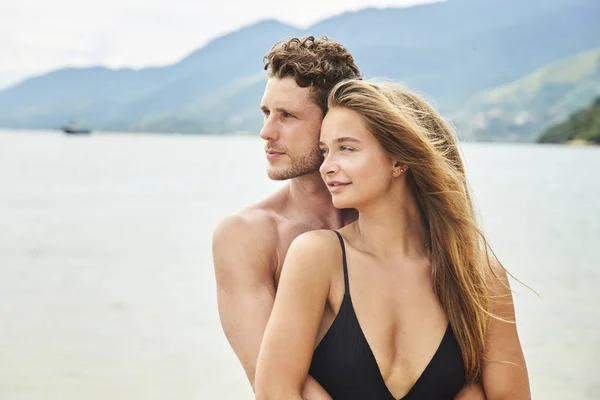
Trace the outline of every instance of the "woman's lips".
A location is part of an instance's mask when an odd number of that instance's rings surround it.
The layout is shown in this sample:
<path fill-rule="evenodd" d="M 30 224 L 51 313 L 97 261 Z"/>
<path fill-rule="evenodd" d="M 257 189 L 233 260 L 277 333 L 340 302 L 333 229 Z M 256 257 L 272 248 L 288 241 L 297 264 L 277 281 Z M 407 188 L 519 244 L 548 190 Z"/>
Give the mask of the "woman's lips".
<path fill-rule="evenodd" d="M 327 183 L 328 188 L 331 193 L 338 193 L 351 184 L 350 182 L 346 183 L 342 182 L 333 181 Z"/>

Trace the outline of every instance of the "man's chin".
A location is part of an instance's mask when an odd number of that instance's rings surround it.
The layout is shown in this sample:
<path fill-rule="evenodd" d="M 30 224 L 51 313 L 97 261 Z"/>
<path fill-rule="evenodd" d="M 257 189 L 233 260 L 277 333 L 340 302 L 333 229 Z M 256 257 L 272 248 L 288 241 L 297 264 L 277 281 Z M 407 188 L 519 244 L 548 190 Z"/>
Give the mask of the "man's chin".
<path fill-rule="evenodd" d="M 292 179 L 297 178 L 317 171 L 302 171 L 291 169 L 284 169 L 269 167 L 267 170 L 267 175 L 271 180 L 278 181 L 283 181 Z"/>
<path fill-rule="evenodd" d="M 267 175 L 269 179 L 276 181 L 284 181 L 292 178 L 294 176 L 290 177 L 288 171 L 278 169 L 271 167 L 270 166 L 267 170 Z"/>
<path fill-rule="evenodd" d="M 268 175 L 269 179 L 270 179 L 274 181 L 285 181 L 291 179 L 284 176 L 274 175 Z"/>

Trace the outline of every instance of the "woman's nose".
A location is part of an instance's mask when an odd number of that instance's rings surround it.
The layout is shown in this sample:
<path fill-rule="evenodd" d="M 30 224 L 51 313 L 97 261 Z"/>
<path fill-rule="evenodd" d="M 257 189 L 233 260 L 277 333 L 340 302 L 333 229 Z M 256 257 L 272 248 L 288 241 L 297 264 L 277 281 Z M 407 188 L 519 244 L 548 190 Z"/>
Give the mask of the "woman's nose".
<path fill-rule="evenodd" d="M 331 174 L 335 173 L 339 169 L 336 163 L 329 156 L 325 155 L 325 157 L 319 169 L 320 174 L 325 175 Z"/>

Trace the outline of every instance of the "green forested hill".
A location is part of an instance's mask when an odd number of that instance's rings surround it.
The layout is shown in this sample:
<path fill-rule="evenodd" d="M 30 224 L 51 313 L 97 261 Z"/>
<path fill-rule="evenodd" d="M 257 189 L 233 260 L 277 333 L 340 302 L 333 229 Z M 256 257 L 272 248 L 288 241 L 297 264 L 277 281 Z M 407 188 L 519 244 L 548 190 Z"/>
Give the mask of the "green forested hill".
<path fill-rule="evenodd" d="M 570 141 L 582 141 L 600 144 L 600 95 L 591 105 L 573 114 L 567 119 L 558 124 L 551 127 L 544 131 L 537 141 L 541 143 L 564 143 Z"/>
<path fill-rule="evenodd" d="M 595 97 L 600 95 L 600 47 L 551 64 L 540 69 L 527 76 L 512 83 L 479 93 L 471 98 L 463 109 L 451 118 L 462 136 L 470 139 L 496 141 L 514 140 L 519 141 L 534 141 L 543 130 L 563 120 L 576 111 L 588 105 Z"/>

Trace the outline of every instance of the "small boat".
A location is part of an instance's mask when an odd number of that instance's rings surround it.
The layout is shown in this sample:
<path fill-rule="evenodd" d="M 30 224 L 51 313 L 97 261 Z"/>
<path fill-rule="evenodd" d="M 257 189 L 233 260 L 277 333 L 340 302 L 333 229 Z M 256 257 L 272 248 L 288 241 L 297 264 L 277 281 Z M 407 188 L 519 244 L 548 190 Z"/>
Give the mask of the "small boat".
<path fill-rule="evenodd" d="M 89 129 L 80 127 L 72 123 L 70 123 L 63 127 L 62 128 L 63 132 L 67 134 L 90 134 L 91 130 Z"/>
<path fill-rule="evenodd" d="M 63 127 L 63 132 L 67 134 L 90 134 L 92 130 L 88 129 L 76 129 L 65 127 L 64 129 Z"/>

